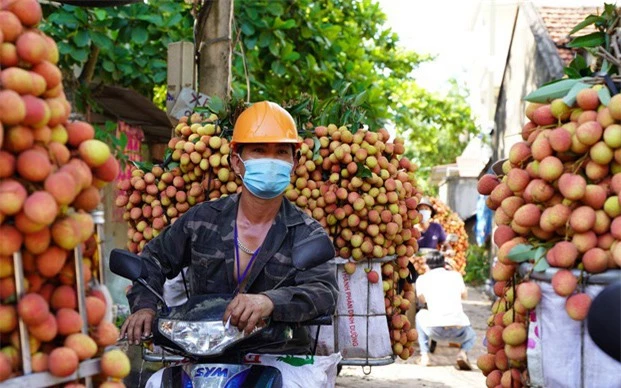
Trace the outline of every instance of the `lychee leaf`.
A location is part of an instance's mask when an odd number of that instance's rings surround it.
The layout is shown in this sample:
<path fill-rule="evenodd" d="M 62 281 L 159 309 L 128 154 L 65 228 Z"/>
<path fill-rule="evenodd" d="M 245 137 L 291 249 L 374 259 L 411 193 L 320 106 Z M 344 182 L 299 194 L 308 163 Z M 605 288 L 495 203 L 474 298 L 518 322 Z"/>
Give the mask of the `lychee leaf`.
<path fill-rule="evenodd" d="M 600 100 L 600 101 L 603 105 L 608 106 L 608 102 L 609 104 L 611 97 L 610 92 L 607 87 L 602 87 L 602 88 L 598 90 L 598 96 Z"/>
<path fill-rule="evenodd" d="M 569 93 L 572 88 L 578 83 L 579 79 L 563 79 L 563 80 L 545 85 L 525 96 L 524 100 L 531 102 L 546 103 L 554 99 L 563 97 Z"/>
<path fill-rule="evenodd" d="M 370 178 L 372 177 L 372 173 L 370 169 L 365 165 L 360 162 L 357 162 L 358 169 L 356 175 L 357 177 L 364 178 Z"/>
<path fill-rule="evenodd" d="M 140 169 L 145 172 L 149 172 L 152 170 L 153 166 L 154 165 L 150 162 L 131 161 L 132 163 L 136 168 Z"/>
<path fill-rule="evenodd" d="M 314 144 L 313 155 L 313 160 L 316 160 L 319 155 L 320 155 L 319 152 L 321 148 L 321 144 L 317 136 L 314 136 L 313 139 Z"/>
<path fill-rule="evenodd" d="M 565 67 L 563 71 L 568 77 L 573 79 L 580 78 L 582 77 L 579 71 L 574 68 L 569 67 Z"/>
<path fill-rule="evenodd" d="M 543 272 L 547 269 L 551 267 L 550 266 L 547 261 L 545 257 L 541 256 L 536 262 L 534 266 L 533 270 L 537 272 Z"/>
<path fill-rule="evenodd" d="M 597 32 L 574 38 L 572 41 L 567 44 L 567 47 L 573 48 L 590 47 L 596 47 L 601 45 L 605 43 L 605 33 L 601 31 Z"/>
<path fill-rule="evenodd" d="M 519 263 L 534 259 L 535 257 L 535 251 L 531 245 L 523 244 L 519 244 L 512 248 L 509 253 L 508 257 L 511 261 Z"/>
<path fill-rule="evenodd" d="M 573 85 L 569 91 L 563 98 L 563 102 L 568 106 L 573 106 L 576 102 L 576 97 L 578 93 L 579 92 L 584 89 L 590 88 L 591 86 L 585 83 L 581 82 L 578 82 Z"/>
<path fill-rule="evenodd" d="M 594 15 L 589 15 L 581 22 L 572 29 L 569 33 L 569 35 L 571 35 L 581 30 L 586 27 L 599 21 L 600 22 L 605 21 L 606 19 L 600 16 Z"/>

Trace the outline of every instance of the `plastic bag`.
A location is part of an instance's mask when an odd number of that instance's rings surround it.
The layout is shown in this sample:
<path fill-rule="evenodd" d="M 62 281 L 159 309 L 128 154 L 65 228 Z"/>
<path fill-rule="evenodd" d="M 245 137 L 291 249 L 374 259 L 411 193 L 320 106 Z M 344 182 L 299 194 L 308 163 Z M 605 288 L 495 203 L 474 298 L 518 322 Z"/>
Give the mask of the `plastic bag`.
<path fill-rule="evenodd" d="M 255 364 L 272 366 L 280 370 L 282 374 L 284 388 L 330 387 L 334 387 L 336 383 L 337 370 L 337 366 L 342 358 L 340 354 L 336 353 L 328 356 L 279 355 L 263 354 L 249 354 L 244 357 L 244 364 Z"/>

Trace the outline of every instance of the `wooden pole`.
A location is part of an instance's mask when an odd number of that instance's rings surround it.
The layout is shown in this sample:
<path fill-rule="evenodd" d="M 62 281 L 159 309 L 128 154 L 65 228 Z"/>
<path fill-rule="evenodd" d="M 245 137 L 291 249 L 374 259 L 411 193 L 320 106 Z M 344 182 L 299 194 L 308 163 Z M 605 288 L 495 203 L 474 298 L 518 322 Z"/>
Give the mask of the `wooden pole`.
<path fill-rule="evenodd" d="M 211 97 L 218 97 L 225 101 L 230 98 L 231 86 L 232 31 L 233 10 L 234 6 L 233 0 L 207 0 L 203 3 L 197 19 L 196 39 L 198 59 L 198 91 Z"/>

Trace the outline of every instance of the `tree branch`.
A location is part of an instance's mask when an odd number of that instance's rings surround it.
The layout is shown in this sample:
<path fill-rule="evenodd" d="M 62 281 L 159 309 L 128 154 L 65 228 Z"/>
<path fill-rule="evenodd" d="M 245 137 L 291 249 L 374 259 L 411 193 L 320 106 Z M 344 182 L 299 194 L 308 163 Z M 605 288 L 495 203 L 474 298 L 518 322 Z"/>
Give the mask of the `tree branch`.
<path fill-rule="evenodd" d="M 80 83 L 87 84 L 91 82 L 93 77 L 98 58 L 98 56 L 100 51 L 99 47 L 95 44 L 91 42 L 90 53 L 87 62 L 86 62 L 79 78 Z"/>

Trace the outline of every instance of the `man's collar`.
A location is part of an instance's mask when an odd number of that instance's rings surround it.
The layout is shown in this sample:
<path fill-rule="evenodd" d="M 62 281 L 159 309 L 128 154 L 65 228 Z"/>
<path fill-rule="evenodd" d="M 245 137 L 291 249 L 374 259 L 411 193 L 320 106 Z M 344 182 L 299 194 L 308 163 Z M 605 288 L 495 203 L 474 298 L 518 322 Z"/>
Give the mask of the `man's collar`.
<path fill-rule="evenodd" d="M 293 204 L 283 196 L 281 205 L 276 218 L 280 218 L 279 222 L 283 222 L 288 227 L 304 223 L 304 220 L 300 212 L 296 210 Z M 229 200 L 216 201 L 210 202 L 210 206 L 224 214 L 235 214 L 235 208 L 239 201 L 240 194 L 235 194 L 228 196 Z"/>
<path fill-rule="evenodd" d="M 284 222 L 287 227 L 296 225 L 304 223 L 304 220 L 300 212 L 296 210 L 294 205 L 287 199 L 284 197 L 278 214 L 282 217 L 282 222 Z"/>

